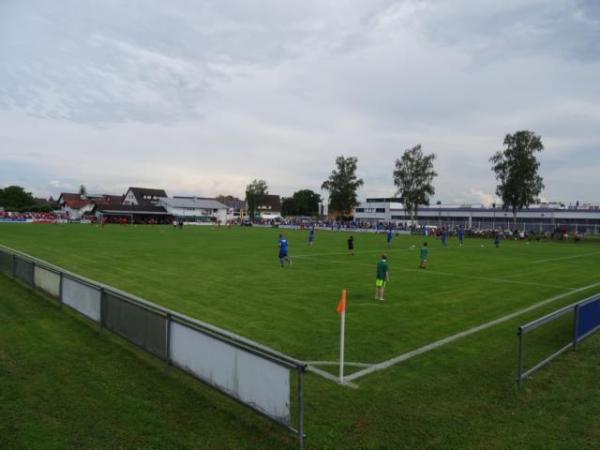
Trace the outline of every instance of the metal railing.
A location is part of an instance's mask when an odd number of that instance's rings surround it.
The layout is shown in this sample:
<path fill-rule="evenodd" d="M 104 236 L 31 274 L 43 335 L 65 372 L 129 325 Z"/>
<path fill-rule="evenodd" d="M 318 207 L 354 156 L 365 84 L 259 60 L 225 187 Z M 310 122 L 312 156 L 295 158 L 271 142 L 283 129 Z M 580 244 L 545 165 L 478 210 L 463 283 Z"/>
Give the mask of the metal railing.
<path fill-rule="evenodd" d="M 298 449 L 302 449 L 304 441 L 304 378 L 306 363 L 246 338 L 193 318 L 189 317 L 108 285 L 81 276 L 21 252 L 0 245 L 0 272 L 42 291 L 106 329 L 118 335 L 169 364 L 182 370 L 291 432 L 296 436 Z M 294 428 L 291 411 L 291 376 L 296 373 L 295 393 L 296 411 Z"/>
<path fill-rule="evenodd" d="M 521 388 L 524 380 L 532 374 L 566 351 L 572 348 L 576 349 L 578 343 L 587 337 L 600 329 L 600 293 L 564 307 L 521 326 L 518 329 L 517 383 L 519 388 Z M 568 343 L 536 363 L 531 367 L 526 370 L 524 361 L 525 357 L 525 336 L 535 330 L 558 320 L 567 315 L 573 315 L 568 319 L 572 322 L 570 335 Z"/>

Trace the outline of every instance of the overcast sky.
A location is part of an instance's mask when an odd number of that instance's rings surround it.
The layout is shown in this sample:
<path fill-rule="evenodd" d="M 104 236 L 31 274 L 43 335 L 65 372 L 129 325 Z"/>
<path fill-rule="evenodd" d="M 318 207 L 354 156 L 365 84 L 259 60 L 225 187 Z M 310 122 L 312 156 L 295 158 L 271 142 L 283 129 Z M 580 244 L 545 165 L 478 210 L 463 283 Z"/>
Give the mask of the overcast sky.
<path fill-rule="evenodd" d="M 541 134 L 545 148 L 540 169 L 546 183 L 543 199 L 600 202 L 600 0 L 496 0 L 366 1 L 130 0 L 1 0 L 0 5 L 0 185 L 19 184 L 41 196 L 76 190 L 83 182 L 90 192 L 123 193 L 128 186 L 162 187 L 171 195 L 243 194 L 245 185 L 255 178 L 265 178 L 272 193 L 288 195 L 300 188 L 319 190 L 339 155 L 359 157 L 358 175 L 366 181 L 359 197 L 393 195 L 393 163 L 405 149 L 418 144 L 437 155 L 434 202 L 491 202 L 495 184 L 488 160 L 492 153 L 502 148 L 503 135 L 525 128 Z"/>

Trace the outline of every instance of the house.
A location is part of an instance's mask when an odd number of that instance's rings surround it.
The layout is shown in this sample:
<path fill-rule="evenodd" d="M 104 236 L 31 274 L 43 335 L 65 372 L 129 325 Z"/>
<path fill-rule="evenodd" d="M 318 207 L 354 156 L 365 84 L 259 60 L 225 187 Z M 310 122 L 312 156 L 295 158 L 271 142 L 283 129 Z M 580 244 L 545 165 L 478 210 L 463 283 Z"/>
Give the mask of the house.
<path fill-rule="evenodd" d="M 34 198 L 34 203 L 32 208 L 32 211 L 51 211 L 57 207 L 56 201 L 55 203 L 51 196 L 49 199 L 41 198 Z"/>
<path fill-rule="evenodd" d="M 478 204 L 473 205 L 459 204 L 441 204 L 428 206 L 423 205 L 418 208 L 416 220 L 419 225 L 438 226 L 446 225 L 452 228 L 462 226 L 468 229 L 511 229 L 515 228 L 513 212 L 505 210 L 500 206 L 494 205 L 490 207 Z M 576 232 L 592 231 L 596 234 L 600 229 L 600 209 L 568 209 L 563 206 L 555 207 L 548 207 L 544 205 L 532 205 L 517 212 L 516 219 L 518 229 L 538 232 L 551 232 L 560 227 Z M 412 222 L 410 212 L 405 210 L 400 200 L 396 198 L 368 198 L 365 202 L 361 202 L 356 209 L 355 219 L 364 222 L 389 222 L 409 224 Z"/>
<path fill-rule="evenodd" d="M 168 197 L 165 191 L 161 189 L 157 189 L 134 187 L 130 187 L 124 196 L 122 203 L 124 205 L 143 206 L 158 205 L 159 199 Z"/>
<path fill-rule="evenodd" d="M 261 204 L 257 206 L 257 212 L 261 219 L 270 220 L 281 218 L 281 199 L 279 195 L 266 195 L 264 200 Z"/>
<path fill-rule="evenodd" d="M 100 195 L 88 196 L 93 202 L 96 206 L 96 208 L 100 208 L 105 207 L 122 205 L 123 203 L 124 196 L 120 195 L 109 195 L 104 194 Z"/>
<path fill-rule="evenodd" d="M 110 223 L 121 223 L 122 219 L 131 224 L 170 224 L 173 220 L 173 216 L 168 213 L 163 207 L 154 205 L 136 205 L 114 204 L 99 204 L 95 209 L 96 220 L 101 223 L 104 218 Z"/>
<path fill-rule="evenodd" d="M 192 197 L 176 197 L 170 198 L 160 198 L 157 204 L 166 210 L 168 214 L 178 219 L 182 219 L 186 222 L 207 223 L 213 223 L 217 222 L 223 224 L 227 222 L 228 207 L 215 199 L 210 198 Z"/>
<path fill-rule="evenodd" d="M 247 207 L 245 201 L 233 196 L 230 195 L 226 196 L 217 196 L 216 200 L 228 207 L 227 216 L 227 221 L 237 221 L 242 220 L 246 214 Z"/>
<path fill-rule="evenodd" d="M 58 199 L 58 206 L 67 216 L 69 220 L 80 220 L 83 215 L 91 213 L 95 207 L 94 203 L 83 194 L 75 193 L 61 193 Z"/>

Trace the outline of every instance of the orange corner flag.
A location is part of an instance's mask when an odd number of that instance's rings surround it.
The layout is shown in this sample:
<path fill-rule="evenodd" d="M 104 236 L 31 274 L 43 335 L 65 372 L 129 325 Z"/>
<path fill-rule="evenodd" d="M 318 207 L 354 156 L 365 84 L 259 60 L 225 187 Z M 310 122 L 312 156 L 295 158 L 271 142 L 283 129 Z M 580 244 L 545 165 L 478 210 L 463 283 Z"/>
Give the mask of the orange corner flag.
<path fill-rule="evenodd" d="M 342 289 L 340 300 L 337 307 L 337 312 L 341 314 L 344 313 L 345 313 L 346 305 L 346 301 L 347 293 L 346 289 Z"/>

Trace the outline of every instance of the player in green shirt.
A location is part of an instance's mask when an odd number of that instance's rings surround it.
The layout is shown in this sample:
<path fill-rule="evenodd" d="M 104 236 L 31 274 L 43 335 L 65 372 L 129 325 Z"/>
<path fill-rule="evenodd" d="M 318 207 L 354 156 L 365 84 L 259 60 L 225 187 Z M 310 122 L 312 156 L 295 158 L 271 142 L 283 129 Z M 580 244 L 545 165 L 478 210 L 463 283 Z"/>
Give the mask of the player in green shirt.
<path fill-rule="evenodd" d="M 377 263 L 376 272 L 376 284 L 375 299 L 382 301 L 384 300 L 384 291 L 386 282 L 389 282 L 389 273 L 388 269 L 387 256 L 383 254 L 380 261 Z"/>
<path fill-rule="evenodd" d="M 426 269 L 427 267 L 428 255 L 428 251 L 427 242 L 425 242 L 421 248 L 420 251 L 420 263 L 419 268 Z"/>

